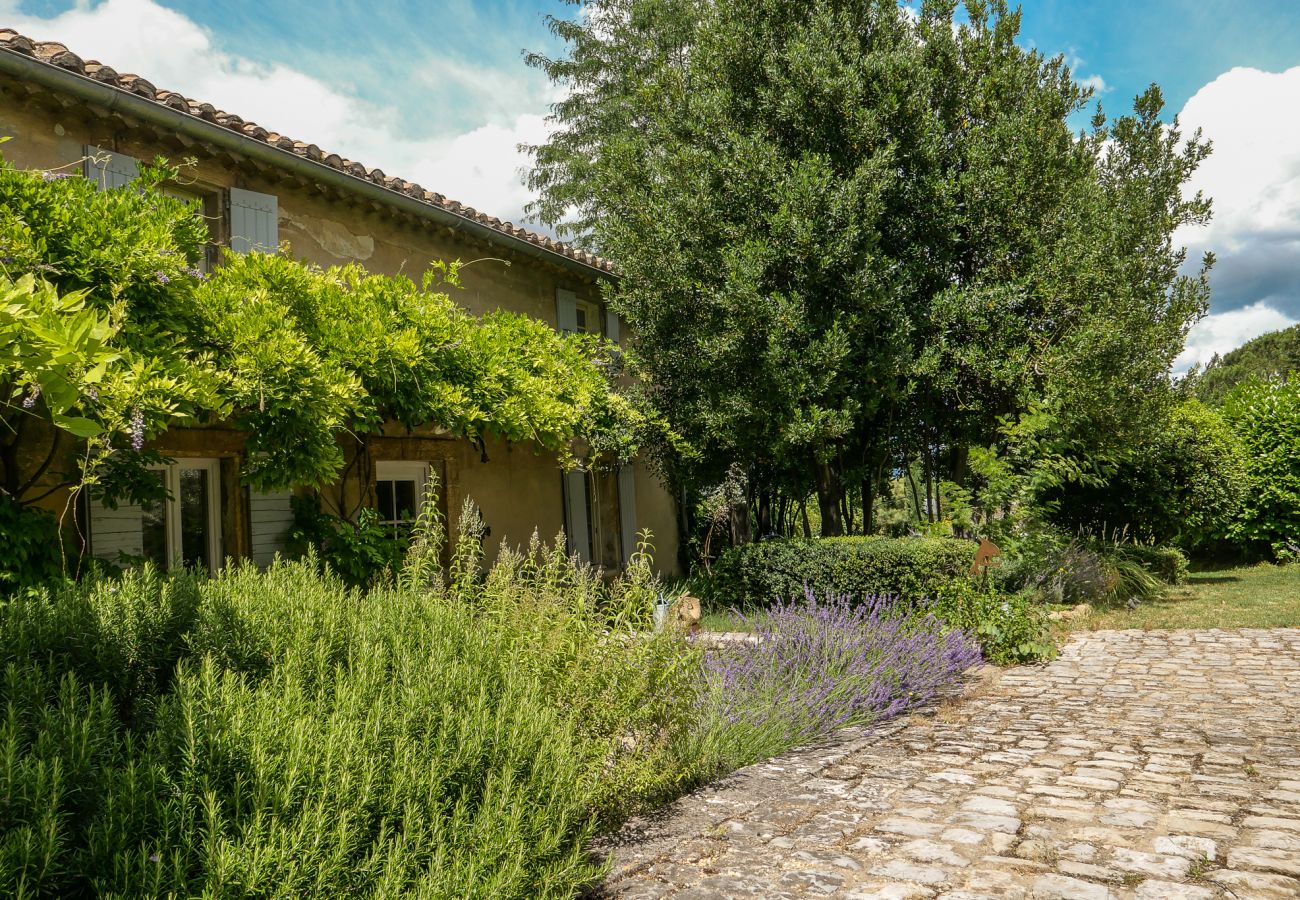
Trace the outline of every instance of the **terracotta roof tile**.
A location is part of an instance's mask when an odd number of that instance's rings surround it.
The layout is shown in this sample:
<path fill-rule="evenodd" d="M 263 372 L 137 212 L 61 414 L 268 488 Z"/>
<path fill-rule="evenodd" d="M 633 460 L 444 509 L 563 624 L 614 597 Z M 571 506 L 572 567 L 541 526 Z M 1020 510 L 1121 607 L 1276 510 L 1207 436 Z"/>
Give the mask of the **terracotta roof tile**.
<path fill-rule="evenodd" d="M 175 92 L 159 89 L 141 76 L 128 73 L 120 74 L 114 69 L 95 60 L 85 61 L 60 43 L 35 41 L 9 28 L 0 27 L 0 50 L 34 57 L 42 61 L 235 131 L 252 140 L 269 144 L 283 150 L 380 185 L 397 194 L 409 196 L 452 213 L 472 220 L 504 235 L 517 238 L 554 253 L 606 272 L 615 272 L 612 263 L 598 256 L 480 212 L 408 181 L 387 175 L 380 169 L 368 169 L 362 164 L 322 150 L 314 144 L 298 141 L 216 108 L 210 104 L 192 99 Z"/>

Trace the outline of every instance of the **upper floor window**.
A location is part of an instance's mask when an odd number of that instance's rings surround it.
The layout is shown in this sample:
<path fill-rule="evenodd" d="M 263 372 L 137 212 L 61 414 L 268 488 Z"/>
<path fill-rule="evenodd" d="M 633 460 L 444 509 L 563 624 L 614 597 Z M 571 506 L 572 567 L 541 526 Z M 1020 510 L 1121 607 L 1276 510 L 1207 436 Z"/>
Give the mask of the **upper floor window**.
<path fill-rule="evenodd" d="M 596 334 L 602 334 L 600 310 L 597 304 L 584 300 L 575 300 L 576 330 L 583 333 Z"/>
<path fill-rule="evenodd" d="M 278 201 L 276 196 L 234 187 L 227 190 L 198 182 L 164 184 L 160 190 L 167 195 L 196 203 L 207 227 L 209 240 L 198 266 L 201 272 L 209 272 L 219 261 L 219 247 L 227 243 L 237 253 L 257 252 L 274 253 L 278 252 Z M 103 190 L 124 186 L 138 177 L 138 166 L 135 158 L 88 144 L 85 149 L 85 175 Z"/>

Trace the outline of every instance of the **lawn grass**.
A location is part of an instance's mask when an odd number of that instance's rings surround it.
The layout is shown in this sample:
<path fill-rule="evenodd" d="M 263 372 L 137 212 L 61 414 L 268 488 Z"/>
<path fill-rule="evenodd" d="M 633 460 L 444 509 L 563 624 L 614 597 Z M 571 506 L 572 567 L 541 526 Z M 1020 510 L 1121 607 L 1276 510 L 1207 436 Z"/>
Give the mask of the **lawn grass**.
<path fill-rule="evenodd" d="M 731 632 L 749 632 L 754 630 L 753 622 L 744 618 L 734 611 L 730 610 L 706 610 L 701 615 L 700 627 L 701 631 L 726 633 Z"/>
<path fill-rule="evenodd" d="M 1169 588 L 1164 599 L 1140 604 L 1136 609 L 1115 608 L 1101 609 L 1070 623 L 1071 630 L 1128 629 L 1183 629 L 1300 627 L 1300 564 L 1287 566 L 1262 565 L 1194 572 L 1189 576 L 1186 584 Z"/>

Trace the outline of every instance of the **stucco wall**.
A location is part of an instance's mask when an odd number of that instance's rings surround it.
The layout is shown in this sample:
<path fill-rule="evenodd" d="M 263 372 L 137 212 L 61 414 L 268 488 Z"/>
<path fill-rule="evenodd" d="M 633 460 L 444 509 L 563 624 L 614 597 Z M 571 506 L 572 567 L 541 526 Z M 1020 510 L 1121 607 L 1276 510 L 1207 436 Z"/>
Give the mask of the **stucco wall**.
<path fill-rule="evenodd" d="M 193 144 L 182 146 L 175 135 L 150 131 L 76 105 L 60 106 L 8 90 L 0 94 L 0 133 L 12 139 L 0 146 L 0 153 L 19 167 L 78 171 L 85 145 L 94 145 L 147 161 L 161 155 L 177 163 L 192 157 L 181 178 L 194 190 L 220 198 L 222 189 L 234 186 L 277 196 L 279 239 L 294 257 L 325 266 L 357 261 L 373 272 L 419 278 L 432 260 L 462 260 L 461 287 L 451 297 L 476 315 L 503 308 L 556 324 L 555 290 L 562 287 L 594 302 L 600 295 L 594 277 L 466 237 L 445 227 L 405 217 L 388 208 L 328 193 L 314 185 Z M 488 443 L 488 462 L 468 442 L 426 436 L 417 443 L 394 444 L 395 437 L 372 442 L 373 458 L 443 459 L 446 467 L 448 510 L 453 521 L 464 496 L 477 501 L 490 528 L 489 551 L 493 556 L 502 539 L 524 544 L 535 529 L 548 540 L 563 528 L 564 516 L 560 471 L 554 455 L 535 453 L 533 447 Z M 636 480 L 637 527 L 654 531 L 658 568 L 667 573 L 676 573 L 676 513 L 672 498 L 644 466 L 638 466 Z M 203 454 L 207 434 L 188 437 L 179 433 L 163 437 L 159 446 L 189 455 Z M 367 490 L 360 474 L 354 473 L 334 493 L 353 505 Z M 240 536 L 232 533 L 226 543 L 227 552 L 243 552 Z M 224 446 L 204 455 L 238 458 L 240 452 Z M 54 494 L 44 504 L 56 509 L 65 498 Z M 228 488 L 225 500 L 234 505 L 238 497 Z M 219 224 L 215 237 L 224 240 Z"/>

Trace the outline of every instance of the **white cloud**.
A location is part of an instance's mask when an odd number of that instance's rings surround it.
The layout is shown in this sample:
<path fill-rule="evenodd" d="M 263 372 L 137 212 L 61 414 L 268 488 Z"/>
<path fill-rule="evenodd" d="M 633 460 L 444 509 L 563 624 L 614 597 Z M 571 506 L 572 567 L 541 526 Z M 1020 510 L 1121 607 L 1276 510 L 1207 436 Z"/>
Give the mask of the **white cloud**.
<path fill-rule="evenodd" d="M 1214 200 L 1214 218 L 1207 226 L 1182 229 L 1174 238 L 1189 247 L 1189 264 L 1196 265 L 1203 251 L 1213 249 L 1219 260 L 1211 275 L 1212 302 L 1216 310 L 1256 311 L 1271 308 L 1290 320 L 1300 319 L 1300 115 L 1300 66 L 1277 74 L 1246 68 L 1231 69 L 1200 89 L 1185 105 L 1179 117 L 1186 135 L 1199 126 L 1214 145 L 1212 155 L 1201 165 L 1188 188 L 1203 191 Z"/>
<path fill-rule="evenodd" d="M 1094 74 L 1077 79 L 1084 88 L 1090 88 L 1098 95 L 1105 93 L 1110 89 L 1102 76 Z"/>
<path fill-rule="evenodd" d="M 1216 355 L 1221 355 L 1262 334 L 1294 325 L 1296 320 L 1263 302 L 1258 302 L 1244 308 L 1206 316 L 1190 331 L 1185 350 L 1174 363 L 1175 373 L 1183 373 L 1196 364 L 1206 364 Z"/>
<path fill-rule="evenodd" d="M 1086 60 L 1079 56 L 1076 50 L 1072 48 L 1066 56 L 1066 62 L 1074 78 L 1081 86 L 1092 89 L 1098 97 L 1112 89 L 1100 74 L 1083 75 L 1082 72 L 1086 64 Z"/>
<path fill-rule="evenodd" d="M 370 104 L 346 89 L 348 71 L 344 60 L 337 81 L 325 81 L 280 64 L 267 63 L 218 50 L 210 33 L 190 19 L 151 0 L 79 0 L 74 7 L 56 16 L 42 17 L 19 12 L 19 0 L 0 0 L 0 20 L 37 40 L 58 40 L 85 59 L 95 58 L 121 72 L 136 72 L 160 88 L 178 91 L 276 131 L 412 181 L 502 219 L 520 222 L 529 194 L 519 177 L 528 160 L 515 149 L 519 143 L 538 143 L 547 135 L 543 112 L 534 97 L 513 93 L 523 108 L 502 109 L 502 98 L 512 97 L 508 76 L 446 63 L 437 73 L 442 79 L 473 80 L 492 89 L 495 104 L 488 123 L 468 132 L 415 138 L 415 123 L 404 121 L 397 107 Z"/>

